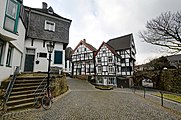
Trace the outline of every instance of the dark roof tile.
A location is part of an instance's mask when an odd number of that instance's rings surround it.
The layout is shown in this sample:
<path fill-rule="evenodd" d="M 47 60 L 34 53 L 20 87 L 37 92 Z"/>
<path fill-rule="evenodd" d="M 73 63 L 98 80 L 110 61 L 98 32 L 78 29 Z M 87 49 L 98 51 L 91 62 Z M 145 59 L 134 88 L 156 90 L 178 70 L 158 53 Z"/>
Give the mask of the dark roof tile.
<path fill-rule="evenodd" d="M 128 34 L 128 35 L 123 36 L 111 39 L 106 43 L 111 46 L 113 48 L 115 49 L 113 50 L 118 50 L 130 48 L 131 47 L 131 43 L 133 35 L 132 34 Z"/>

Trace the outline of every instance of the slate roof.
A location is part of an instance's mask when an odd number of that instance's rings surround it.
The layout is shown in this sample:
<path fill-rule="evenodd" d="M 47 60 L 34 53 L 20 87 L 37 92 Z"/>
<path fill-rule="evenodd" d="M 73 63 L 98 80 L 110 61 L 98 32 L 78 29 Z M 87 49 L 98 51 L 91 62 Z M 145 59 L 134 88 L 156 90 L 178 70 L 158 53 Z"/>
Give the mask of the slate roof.
<path fill-rule="evenodd" d="M 123 36 L 111 39 L 106 43 L 111 46 L 114 50 L 118 50 L 130 48 L 131 46 L 131 42 L 133 38 L 132 32 L 131 34 L 130 34 Z"/>
<path fill-rule="evenodd" d="M 58 18 L 60 18 L 68 21 L 71 22 L 72 20 L 65 18 L 59 15 L 52 11 L 53 10 L 51 6 L 47 9 L 37 8 L 32 8 L 27 6 L 23 6 L 27 9 L 30 9 L 43 13 L 54 16 Z M 49 10 L 53 13 L 51 14 L 50 12 L 49 14 Z"/>

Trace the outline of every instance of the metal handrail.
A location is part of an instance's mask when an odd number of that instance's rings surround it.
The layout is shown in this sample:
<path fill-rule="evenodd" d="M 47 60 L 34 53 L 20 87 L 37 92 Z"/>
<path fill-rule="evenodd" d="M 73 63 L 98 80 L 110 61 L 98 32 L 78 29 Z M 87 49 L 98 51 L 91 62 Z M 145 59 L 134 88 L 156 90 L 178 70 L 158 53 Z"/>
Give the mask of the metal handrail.
<path fill-rule="evenodd" d="M 11 93 L 13 87 L 16 79 L 16 77 L 19 73 L 19 68 L 20 70 L 19 66 L 16 66 L 16 68 L 12 77 L 11 81 L 9 83 L 5 93 L 3 97 L 3 102 L 5 106 L 7 102 Z"/>
<path fill-rule="evenodd" d="M 43 92 L 44 94 L 46 87 L 47 89 L 47 82 L 43 87 L 43 89 L 41 89 L 41 92 L 38 92 L 39 88 L 42 87 L 42 83 L 43 84 L 46 79 L 47 81 L 47 75 L 41 82 L 39 86 L 38 86 L 33 94 L 34 94 L 34 96 L 35 104 L 38 100 L 38 99 L 42 94 Z M 50 80 L 52 78 L 51 76 Z"/>
<path fill-rule="evenodd" d="M 41 81 L 41 82 L 37 88 L 36 89 L 34 93 L 33 92 L 35 101 L 36 99 L 37 98 L 42 94 L 44 90 L 47 85 L 46 83 L 40 93 L 38 91 L 40 87 L 41 87 L 45 80 L 46 80 L 47 76 Z"/>

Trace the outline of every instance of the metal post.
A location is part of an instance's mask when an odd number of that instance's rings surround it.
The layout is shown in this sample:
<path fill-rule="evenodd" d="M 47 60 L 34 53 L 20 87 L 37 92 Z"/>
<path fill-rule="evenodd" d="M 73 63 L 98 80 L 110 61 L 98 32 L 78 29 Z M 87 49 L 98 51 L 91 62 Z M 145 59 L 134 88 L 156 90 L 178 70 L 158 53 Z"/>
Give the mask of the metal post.
<path fill-rule="evenodd" d="M 49 53 L 48 66 L 48 72 L 47 85 L 48 96 L 49 98 L 49 91 L 50 93 L 49 89 L 50 79 L 50 70 L 51 58 L 51 53 Z"/>
<path fill-rule="evenodd" d="M 144 88 L 144 99 L 145 97 L 145 92 L 146 94 L 145 86 Z"/>
<path fill-rule="evenodd" d="M 163 92 L 160 92 L 161 96 L 161 104 L 163 107 Z"/>

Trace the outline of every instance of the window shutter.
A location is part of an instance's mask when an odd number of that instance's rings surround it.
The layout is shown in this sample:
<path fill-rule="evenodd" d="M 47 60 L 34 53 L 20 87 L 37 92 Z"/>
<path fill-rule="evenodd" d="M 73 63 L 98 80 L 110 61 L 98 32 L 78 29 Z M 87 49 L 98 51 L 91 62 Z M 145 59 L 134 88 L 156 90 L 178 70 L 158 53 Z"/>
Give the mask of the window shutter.
<path fill-rule="evenodd" d="M 62 51 L 55 51 L 54 54 L 54 64 L 62 64 L 62 53 L 63 55 Z"/>

